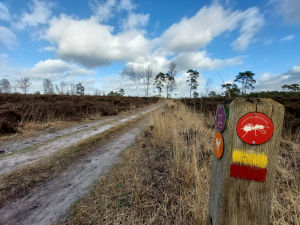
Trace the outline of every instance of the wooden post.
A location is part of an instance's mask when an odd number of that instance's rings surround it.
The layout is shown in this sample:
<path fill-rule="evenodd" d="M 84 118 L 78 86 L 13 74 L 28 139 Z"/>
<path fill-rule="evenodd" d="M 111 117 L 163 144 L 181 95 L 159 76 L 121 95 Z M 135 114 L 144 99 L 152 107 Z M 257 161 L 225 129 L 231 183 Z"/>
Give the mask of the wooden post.
<path fill-rule="evenodd" d="M 260 99 L 247 100 L 243 98 L 236 98 L 228 105 L 224 105 L 228 118 L 226 122 L 225 129 L 222 133 L 224 144 L 223 155 L 218 159 L 215 154 L 213 158 L 210 187 L 208 225 L 268 225 L 271 207 L 272 193 L 272 187 L 279 149 L 284 113 L 284 107 L 280 104 L 271 99 L 262 98 Z M 220 141 L 217 139 L 218 146 Z M 270 137 L 265 136 L 270 134 Z M 271 119 L 271 123 L 268 119 Z"/>

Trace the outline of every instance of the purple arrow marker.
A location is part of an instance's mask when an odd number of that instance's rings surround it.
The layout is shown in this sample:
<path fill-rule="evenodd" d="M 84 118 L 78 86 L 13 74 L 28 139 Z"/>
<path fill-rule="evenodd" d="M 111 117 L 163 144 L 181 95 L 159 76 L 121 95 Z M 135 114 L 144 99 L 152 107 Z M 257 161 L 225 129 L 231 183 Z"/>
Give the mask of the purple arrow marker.
<path fill-rule="evenodd" d="M 219 132 L 223 132 L 225 127 L 226 117 L 225 110 L 224 106 L 220 106 L 219 108 L 218 106 L 216 117 L 216 127 Z"/>

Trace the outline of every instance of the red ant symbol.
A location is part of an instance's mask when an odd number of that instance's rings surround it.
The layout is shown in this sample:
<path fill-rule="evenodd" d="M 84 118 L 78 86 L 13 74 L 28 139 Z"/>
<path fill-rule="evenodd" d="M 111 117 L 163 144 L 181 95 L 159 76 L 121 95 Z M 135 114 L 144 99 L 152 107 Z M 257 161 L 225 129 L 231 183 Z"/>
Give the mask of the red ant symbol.
<path fill-rule="evenodd" d="M 242 128 L 240 128 L 246 132 L 242 137 L 245 137 L 248 133 L 249 132 L 254 130 L 255 132 L 255 136 L 257 136 L 257 131 L 258 131 L 262 134 L 266 134 L 265 127 L 270 128 L 267 126 L 265 126 L 257 124 L 254 127 L 252 123 L 250 124 L 251 123 L 247 124 Z"/>

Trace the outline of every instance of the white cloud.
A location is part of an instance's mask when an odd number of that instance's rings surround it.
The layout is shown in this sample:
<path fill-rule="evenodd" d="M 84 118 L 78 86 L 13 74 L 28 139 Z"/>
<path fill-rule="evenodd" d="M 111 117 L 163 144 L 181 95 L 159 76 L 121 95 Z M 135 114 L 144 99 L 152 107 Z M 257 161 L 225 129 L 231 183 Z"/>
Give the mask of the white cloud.
<path fill-rule="evenodd" d="M 5 27 L 1 26 L 0 27 L 0 48 L 2 44 L 5 48 L 11 49 L 17 45 L 17 38 L 15 34 L 12 31 Z"/>
<path fill-rule="evenodd" d="M 56 48 L 53 46 L 46 46 L 46 48 L 45 46 L 43 50 L 46 51 L 50 52 L 55 51 L 56 51 Z"/>
<path fill-rule="evenodd" d="M 183 18 L 179 23 L 175 23 L 164 32 L 162 36 L 163 43 L 167 45 L 168 49 L 176 51 L 186 51 L 195 50 L 199 48 L 203 47 L 211 41 L 211 40 L 222 32 L 228 29 L 234 29 L 231 27 L 235 27 L 237 22 L 237 18 L 231 17 L 229 11 L 225 11 L 221 6 L 214 5 L 210 7 L 204 7 L 199 10 L 196 15 L 191 18 Z"/>
<path fill-rule="evenodd" d="M 104 77 L 100 77 L 96 82 L 97 82 L 96 85 L 98 88 L 99 89 L 105 92 L 106 94 L 110 92 L 111 91 L 117 91 L 121 89 L 122 87 L 125 91 L 126 96 L 127 95 L 136 96 L 136 89 L 134 81 L 129 78 L 130 77 L 119 75 L 120 74 L 116 75 L 109 75 Z M 142 85 L 140 85 L 139 90 L 139 96 L 143 96 L 144 94 L 143 90 L 142 89 Z"/>
<path fill-rule="evenodd" d="M 126 30 L 132 30 L 136 29 L 141 28 L 147 25 L 149 20 L 149 14 L 131 13 L 130 13 L 127 19 L 123 21 L 123 29 Z"/>
<path fill-rule="evenodd" d="M 255 8 L 250 8 L 242 13 L 244 19 L 240 30 L 240 36 L 232 43 L 232 47 L 236 50 L 244 50 L 248 47 L 252 40 L 254 35 L 260 30 L 264 23 L 263 17 L 260 14 L 259 9 Z"/>
<path fill-rule="evenodd" d="M 0 74 L 6 77 L 7 77 L 8 74 L 11 74 L 12 69 L 9 65 L 9 59 L 8 55 L 0 53 L 0 69 L 1 73 Z"/>
<path fill-rule="evenodd" d="M 290 41 L 294 39 L 296 37 L 293 35 L 290 35 L 286 36 L 279 40 L 282 41 Z"/>
<path fill-rule="evenodd" d="M 181 53 L 173 57 L 168 59 L 162 55 L 156 54 L 146 57 L 140 57 L 135 61 L 131 61 L 126 64 L 121 74 L 126 75 L 133 69 L 137 69 L 140 67 L 144 67 L 151 66 L 155 74 L 162 72 L 167 72 L 170 63 L 173 62 L 176 64 L 176 69 L 179 74 L 183 73 L 189 69 L 206 69 L 210 70 L 222 67 L 229 66 L 237 65 L 243 63 L 243 57 L 238 57 L 223 59 L 216 59 L 212 58 L 207 55 L 206 51 L 202 51 L 198 52 L 187 52 Z"/>
<path fill-rule="evenodd" d="M 48 23 L 52 13 L 51 14 L 51 9 L 52 5 L 48 2 L 46 2 L 38 0 L 32 0 L 31 4 L 29 6 L 29 12 L 24 12 L 21 16 L 20 20 L 15 25 L 17 29 L 23 29 L 27 27 L 34 27 L 39 25 L 46 24 Z"/>
<path fill-rule="evenodd" d="M 75 64 L 71 64 L 57 59 L 47 59 L 49 60 L 41 61 L 35 65 L 34 66 L 30 71 L 30 73 L 33 77 L 40 78 L 47 78 L 56 80 L 61 78 L 64 77 L 72 75 L 91 75 L 95 74 L 95 71 L 85 69 L 80 67 Z"/>
<path fill-rule="evenodd" d="M 105 3 L 104 1 L 100 2 L 96 0 L 93 0 L 92 4 L 91 4 L 93 12 L 94 12 L 93 18 L 100 22 L 104 22 L 107 21 L 112 18 L 118 13 L 122 11 L 127 11 L 129 12 L 136 7 L 134 5 L 131 1 L 132 0 L 107 0 Z"/>
<path fill-rule="evenodd" d="M 251 40 L 261 27 L 263 23 L 263 18 L 260 14 L 258 8 L 251 8 L 245 11 L 235 11 L 225 10 L 221 5 L 213 5 L 209 7 L 204 7 L 199 10 L 196 15 L 190 18 L 184 18 L 178 23 L 174 24 L 164 32 L 161 38 L 162 44 L 167 46 L 168 49 L 175 51 L 194 51 L 200 48 L 203 48 L 217 36 L 226 31 L 230 32 L 240 27 L 240 37 L 232 44 L 235 49 L 245 49 L 250 44 Z"/>
<path fill-rule="evenodd" d="M 133 69 L 138 69 L 139 67 L 143 67 L 145 68 L 149 66 L 151 66 L 151 67 L 153 71 L 155 75 L 156 74 L 160 72 L 166 72 L 170 63 L 170 61 L 165 57 L 158 55 L 150 55 L 152 56 L 141 57 L 139 58 L 135 61 L 131 61 L 127 63 L 121 73 L 121 74 L 126 75 Z"/>
<path fill-rule="evenodd" d="M 296 24 L 300 24 L 300 1 L 298 0 L 270 0 L 270 3 L 274 5 L 275 13 L 276 13 L 284 17 L 284 20 L 289 23 Z"/>
<path fill-rule="evenodd" d="M 300 83 L 300 66 L 294 66 L 293 68 L 286 72 L 281 74 L 277 74 L 265 73 L 260 76 L 257 80 L 257 84 L 255 86 L 255 91 L 272 91 L 276 90 L 278 91 L 282 90 L 281 86 L 285 84 L 289 84 Z"/>
<path fill-rule="evenodd" d="M 116 5 L 117 0 L 108 0 L 104 3 L 100 3 L 96 1 L 93 2 L 92 9 L 94 13 L 94 18 L 99 21 L 106 21 L 114 16 L 113 9 Z"/>
<path fill-rule="evenodd" d="M 11 18 L 11 16 L 8 8 L 6 4 L 5 3 L 1 3 L 0 1 L 0 20 L 7 21 L 9 21 Z"/>
<path fill-rule="evenodd" d="M 136 7 L 132 2 L 131 0 L 121 0 L 118 6 L 118 10 L 120 11 L 121 10 L 131 11 L 132 10 Z"/>
<path fill-rule="evenodd" d="M 270 73 L 266 73 L 262 74 L 258 80 L 261 82 L 268 81 L 272 78 L 272 74 Z"/>
<path fill-rule="evenodd" d="M 113 28 L 109 26 L 100 24 L 95 20 L 93 18 L 84 20 L 79 20 L 63 15 L 59 18 L 54 18 L 50 21 L 50 25 L 44 36 L 44 38 L 55 44 L 57 47 L 57 54 L 62 58 L 68 60 L 73 60 L 82 64 L 88 67 L 94 67 L 109 64 L 113 61 L 117 61 L 122 60 L 127 61 L 149 54 L 148 40 L 139 32 L 134 30 L 116 34 L 112 34 Z"/>
<path fill-rule="evenodd" d="M 201 51 L 199 52 L 198 52 L 181 53 L 175 57 L 174 61 L 177 65 L 179 70 L 187 70 L 192 68 L 203 69 L 215 69 L 224 66 L 241 64 L 243 62 L 242 61 L 241 57 L 230 58 L 226 59 L 213 59 L 208 56 L 207 55 L 206 51 Z"/>
<path fill-rule="evenodd" d="M 300 73 L 300 65 L 299 66 L 295 66 L 289 71 L 292 73 Z"/>
<path fill-rule="evenodd" d="M 70 69 L 71 65 L 67 63 L 60 60 L 56 60 L 48 59 L 49 60 L 41 61 L 34 66 L 32 70 L 33 73 L 55 73 L 64 72 Z"/>
<path fill-rule="evenodd" d="M 204 51 L 196 52 L 199 47 L 203 47 L 222 32 L 236 30 L 240 25 L 242 39 L 247 41 L 242 41 L 242 48 L 248 45 L 252 36 L 257 31 L 251 27 L 258 24 L 250 20 L 253 17 L 259 17 L 257 8 L 252 8 L 243 12 L 239 11 L 232 12 L 217 5 L 207 7 L 202 7 L 194 17 L 189 19 L 185 18 L 178 23 L 174 24 L 164 32 L 161 37 L 150 40 L 145 37 L 146 31 L 139 29 L 148 24 L 149 14 L 142 14 L 129 11 L 127 20 L 123 21 L 123 31 L 116 33 L 114 27 L 103 24 L 94 16 L 88 19 L 79 19 L 64 15 L 52 18 L 46 31 L 42 37 L 47 40 L 52 44 L 45 50 L 55 50 L 58 56 L 64 60 L 74 61 L 88 67 L 94 67 L 107 65 L 114 61 L 119 61 L 142 64 L 153 63 L 159 70 L 164 69 L 172 58 L 182 68 L 184 63 L 188 64 L 185 68 L 191 67 L 212 69 L 223 66 L 240 64 L 242 62 L 240 57 L 236 57 L 227 59 L 213 59 L 207 56 Z M 102 6 L 110 12 L 123 2 L 116 0 L 107 0 Z M 134 6 L 130 6 L 131 1 L 124 1 L 127 7 L 121 6 L 127 10 L 132 10 Z M 247 33 L 246 37 L 242 36 Z"/>

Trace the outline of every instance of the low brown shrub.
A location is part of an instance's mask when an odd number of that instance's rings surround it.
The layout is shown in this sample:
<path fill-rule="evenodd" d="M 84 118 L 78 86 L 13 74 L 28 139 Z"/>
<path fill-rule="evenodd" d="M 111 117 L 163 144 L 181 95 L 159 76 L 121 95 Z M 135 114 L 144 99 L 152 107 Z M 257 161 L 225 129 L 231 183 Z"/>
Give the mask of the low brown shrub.
<path fill-rule="evenodd" d="M 0 94 L 0 133 L 3 134 L 13 133 L 17 131 L 18 127 L 28 122 L 47 123 L 55 120 L 76 121 L 81 120 L 92 115 L 99 114 L 103 116 L 108 116 L 115 115 L 120 112 L 130 110 L 134 108 L 142 107 L 150 104 L 158 102 L 159 98 L 149 97 L 151 98 L 130 97 L 114 96 L 116 97 L 100 96 L 81 96 L 59 95 L 32 95 L 10 94 Z"/>
<path fill-rule="evenodd" d="M 16 112 L 11 110 L 7 110 L 7 111 L 0 113 L 0 134 L 6 134 L 15 133 L 17 130 L 18 125 L 21 118 L 21 116 Z"/>

